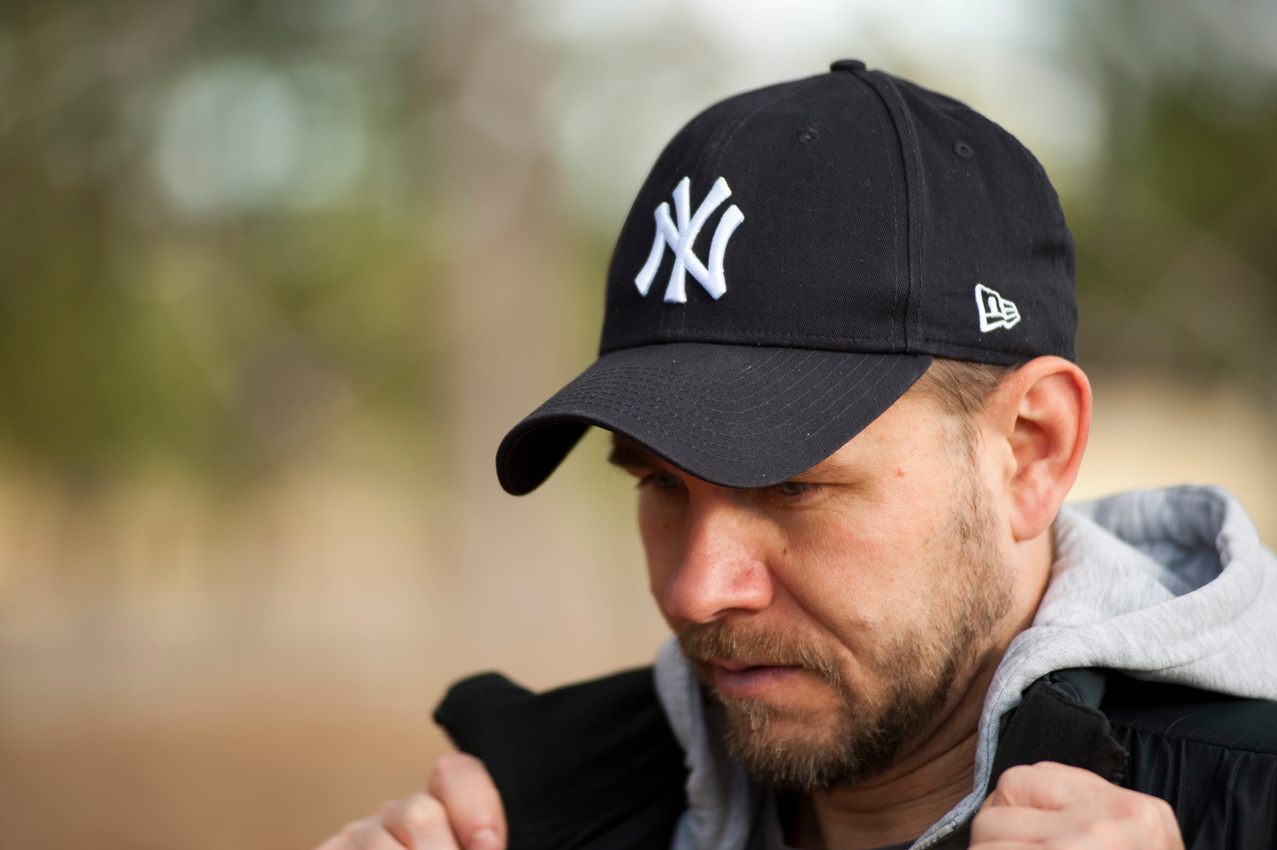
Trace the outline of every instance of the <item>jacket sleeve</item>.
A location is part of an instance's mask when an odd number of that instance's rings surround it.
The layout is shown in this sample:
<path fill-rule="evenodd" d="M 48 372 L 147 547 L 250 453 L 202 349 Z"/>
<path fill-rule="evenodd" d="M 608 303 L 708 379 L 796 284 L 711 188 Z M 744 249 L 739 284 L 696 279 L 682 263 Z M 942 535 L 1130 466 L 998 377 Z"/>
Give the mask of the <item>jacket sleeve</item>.
<path fill-rule="evenodd" d="M 1277 848 L 1277 702 L 1231 698 L 1189 688 L 1118 679 L 1109 716 L 1114 736 L 1129 753 L 1128 787 L 1166 799 L 1175 811 L 1187 850 L 1247 850 Z"/>
<path fill-rule="evenodd" d="M 1054 672 L 1027 688 L 1020 705 L 1004 718 L 988 791 L 992 791 L 1001 772 L 1012 765 L 1049 760 L 1082 767 L 1132 789 L 1163 798 L 1173 807 L 1187 850 L 1271 850 L 1277 847 L 1277 702 L 1239 699 L 1183 686 L 1142 682 L 1115 671 L 1069 671 Z"/>
<path fill-rule="evenodd" d="M 568 850 L 573 847 L 594 850 L 661 850 L 669 846 L 677 820 L 686 806 L 684 756 L 657 700 L 650 666 L 537 695 L 492 672 L 454 684 L 433 716 L 461 750 L 483 759 L 502 796 L 510 832 L 510 850 Z"/>

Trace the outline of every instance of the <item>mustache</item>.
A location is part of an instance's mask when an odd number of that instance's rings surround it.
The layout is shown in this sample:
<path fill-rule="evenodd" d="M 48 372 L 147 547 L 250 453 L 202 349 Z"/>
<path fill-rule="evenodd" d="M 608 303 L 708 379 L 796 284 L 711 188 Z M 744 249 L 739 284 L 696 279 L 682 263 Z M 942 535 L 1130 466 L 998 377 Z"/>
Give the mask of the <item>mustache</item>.
<path fill-rule="evenodd" d="M 843 679 L 835 659 L 815 641 L 803 639 L 798 635 L 734 625 L 723 620 L 689 625 L 679 633 L 678 638 L 683 652 L 690 660 L 703 663 L 725 660 L 750 662 L 757 665 L 778 666 L 798 666 L 816 673 L 837 687 L 842 687 Z"/>

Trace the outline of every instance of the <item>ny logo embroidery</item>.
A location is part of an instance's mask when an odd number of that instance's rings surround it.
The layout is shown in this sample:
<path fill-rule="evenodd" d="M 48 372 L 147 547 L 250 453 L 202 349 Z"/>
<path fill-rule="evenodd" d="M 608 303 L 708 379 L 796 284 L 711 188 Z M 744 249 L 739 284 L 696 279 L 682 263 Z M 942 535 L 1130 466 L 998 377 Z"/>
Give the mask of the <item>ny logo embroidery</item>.
<path fill-rule="evenodd" d="M 677 227 L 671 217 L 668 202 L 662 202 L 655 212 L 656 234 L 648 259 L 634 280 L 640 295 L 646 296 L 663 258 L 665 246 L 669 246 L 674 256 L 674 264 L 664 296 L 666 303 L 686 303 L 686 272 L 690 272 L 715 301 L 726 292 L 723 265 L 724 254 L 729 240 L 737 226 L 745 219 L 734 203 L 725 211 L 715 231 L 710 248 L 708 269 L 692 251 L 695 240 L 709 217 L 731 193 L 725 179 L 719 177 L 701 204 L 690 217 L 690 179 L 684 176 L 673 191 Z"/>
<path fill-rule="evenodd" d="M 997 292 L 981 284 L 976 284 L 975 289 L 975 296 L 979 311 L 980 329 L 983 334 L 998 328 L 1011 328 L 1019 322 L 1021 317 L 1014 302 L 1004 298 Z"/>

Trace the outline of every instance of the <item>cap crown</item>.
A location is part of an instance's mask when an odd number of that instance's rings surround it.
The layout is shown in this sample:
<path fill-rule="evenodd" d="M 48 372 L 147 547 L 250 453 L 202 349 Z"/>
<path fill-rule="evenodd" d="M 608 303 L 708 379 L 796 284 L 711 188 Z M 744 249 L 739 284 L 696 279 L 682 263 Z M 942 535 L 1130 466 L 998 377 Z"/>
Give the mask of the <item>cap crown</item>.
<path fill-rule="evenodd" d="M 661 154 L 630 210 L 611 260 L 601 352 L 666 342 L 704 342 L 882 353 L 918 353 L 1007 364 L 1049 353 L 1072 359 L 1076 319 L 1073 245 L 1056 196 L 1037 160 L 1009 134 L 963 104 L 886 74 L 844 62 L 841 70 L 738 95 L 712 106 L 685 126 Z M 663 205 L 668 239 L 658 242 Z M 699 230 L 684 251 L 675 250 L 699 225 Z"/>

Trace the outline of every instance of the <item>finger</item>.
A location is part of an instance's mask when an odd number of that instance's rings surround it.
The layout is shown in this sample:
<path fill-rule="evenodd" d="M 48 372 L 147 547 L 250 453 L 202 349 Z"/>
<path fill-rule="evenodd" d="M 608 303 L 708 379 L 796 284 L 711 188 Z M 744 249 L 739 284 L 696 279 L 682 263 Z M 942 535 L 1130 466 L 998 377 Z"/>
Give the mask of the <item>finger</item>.
<path fill-rule="evenodd" d="M 972 843 L 983 847 L 986 842 L 1006 840 L 1037 842 L 1049 844 L 1067 841 L 1070 847 L 1129 847 L 1182 849 L 1183 845 L 1174 811 L 1164 800 L 1115 785 L 1091 774 L 1090 778 L 1078 776 L 1076 771 L 1058 770 L 1059 764 L 1032 771 L 1031 780 L 1045 779 L 1068 787 L 1053 799 L 1068 794 L 1076 795 L 1074 803 L 1059 809 L 1014 805 L 1015 798 L 1044 800 L 1042 792 L 1023 796 L 1024 788 L 1014 776 L 985 802 L 972 823 Z"/>
<path fill-rule="evenodd" d="M 450 824 L 465 850 L 504 850 L 507 840 L 507 827 L 500 795 L 488 771 L 480 760 L 467 754 L 456 753 L 441 758 L 436 764 L 429 783 L 429 792 L 441 801 L 447 813 Z"/>
<path fill-rule="evenodd" d="M 1171 850 L 1176 847 L 1183 848 L 1171 836 L 1141 832 L 1132 821 L 1115 818 L 1060 818 L 1058 813 L 1036 809 L 1000 809 L 995 812 L 1019 812 L 1023 817 L 1010 818 L 1004 816 L 985 820 L 978 829 L 973 821 L 971 847 L 983 850 L 1000 846 L 1004 843 L 1018 847 L 1067 847 L 1073 850 L 1116 850 L 1120 848 L 1156 850 Z"/>
<path fill-rule="evenodd" d="M 985 806 L 1024 806 L 1042 809 L 1060 809 L 1083 805 L 1117 787 L 1090 771 L 1052 762 L 1040 762 L 1033 765 L 1020 765 L 1009 768 L 1000 776 L 994 791 L 985 802 Z"/>
<path fill-rule="evenodd" d="M 450 826 L 448 814 L 441 802 L 430 794 L 416 793 L 393 806 L 380 817 L 380 826 L 401 845 L 412 850 L 458 850 L 459 846 Z"/>
<path fill-rule="evenodd" d="M 348 823 L 340 832 L 320 845 L 316 850 L 404 850 L 404 845 L 388 834 L 377 817 Z"/>
<path fill-rule="evenodd" d="M 1060 811 L 1022 807 L 997 806 L 981 809 L 973 820 L 971 826 L 971 841 L 973 845 L 981 842 L 1004 841 L 1008 840 L 1032 843 L 1044 841 L 1049 838 L 1072 834 L 1077 830 L 1078 824 L 1073 816 Z"/>

